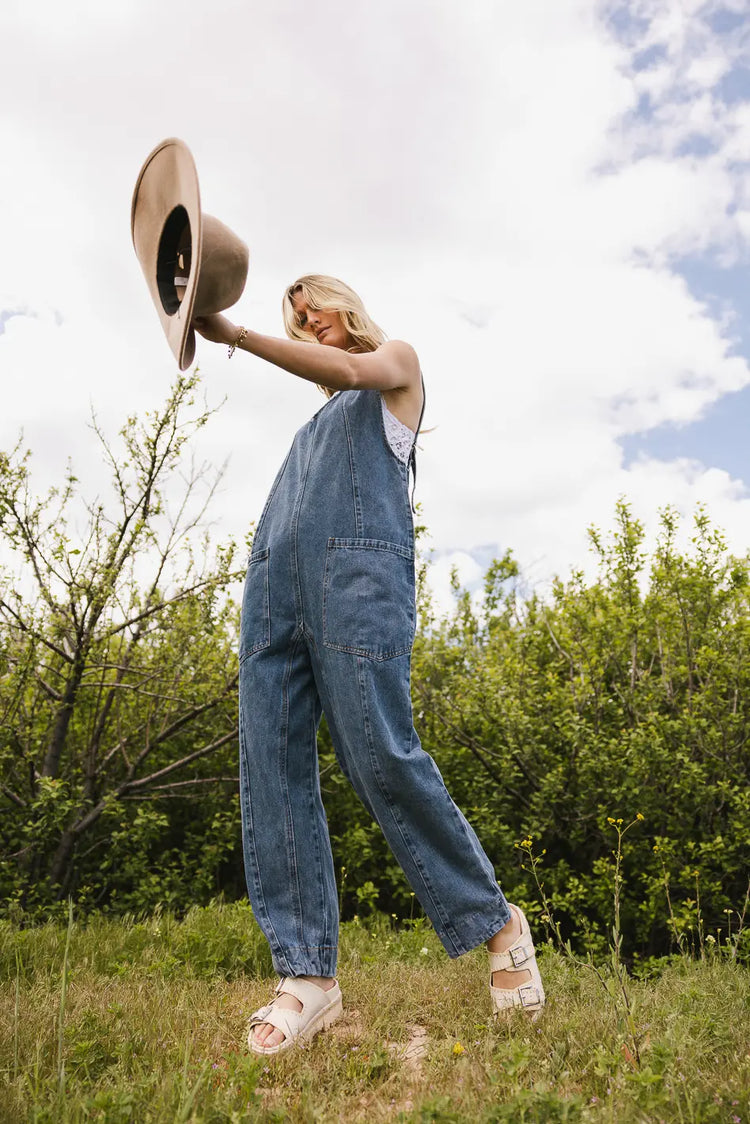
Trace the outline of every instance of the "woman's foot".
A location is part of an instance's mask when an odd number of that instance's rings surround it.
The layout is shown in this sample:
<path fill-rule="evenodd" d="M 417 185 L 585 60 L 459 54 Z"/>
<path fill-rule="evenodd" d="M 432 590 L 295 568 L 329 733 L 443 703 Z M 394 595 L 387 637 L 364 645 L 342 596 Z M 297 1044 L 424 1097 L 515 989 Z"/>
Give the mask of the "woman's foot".
<path fill-rule="evenodd" d="M 258 1053 L 277 1052 L 275 1048 L 283 1046 L 288 1036 L 283 1030 L 270 1021 L 253 1021 L 260 1016 L 270 1015 L 271 1011 L 276 1012 L 290 1012 L 292 1017 L 288 1020 L 284 1015 L 278 1020 L 285 1024 L 287 1032 L 297 1025 L 298 1034 L 302 1034 L 309 1028 L 293 1017 L 303 1013 L 309 1005 L 295 995 L 295 991 L 304 992 L 304 984 L 312 985 L 324 993 L 339 989 L 335 978 L 311 976 L 303 976 L 294 978 L 282 979 L 276 989 L 277 993 L 271 1003 L 253 1016 L 248 1036 L 248 1045 Z M 325 1025 L 325 1019 L 321 1020 L 313 1013 L 309 1029 L 310 1036 Z M 326 1001 L 313 993 L 307 992 L 314 997 L 316 1006 L 326 1007 Z M 337 1012 L 331 1018 L 339 1017 Z M 295 987 L 299 983 L 303 988 Z"/>
<path fill-rule="evenodd" d="M 521 922 L 515 907 L 510 905 L 511 918 L 501 930 L 487 942 L 487 948 L 490 953 L 504 953 L 517 941 L 521 934 Z M 530 982 L 531 974 L 527 969 L 519 970 L 504 969 L 492 972 L 491 983 L 493 987 L 503 989 L 511 989 Z"/>
<path fill-rule="evenodd" d="M 491 966 L 491 995 L 495 1011 L 511 1007 L 521 1007 L 537 1013 L 544 1006 L 545 996 L 536 960 L 534 945 L 525 916 L 518 906 L 510 905 L 511 917 L 504 927 L 487 942 Z"/>

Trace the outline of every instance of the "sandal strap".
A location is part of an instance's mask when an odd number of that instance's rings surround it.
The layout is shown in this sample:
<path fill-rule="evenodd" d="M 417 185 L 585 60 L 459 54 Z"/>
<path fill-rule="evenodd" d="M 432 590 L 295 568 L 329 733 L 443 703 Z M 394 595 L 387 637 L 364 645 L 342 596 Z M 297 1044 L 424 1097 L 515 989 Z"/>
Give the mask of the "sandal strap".
<path fill-rule="evenodd" d="M 529 939 L 525 940 L 521 939 L 509 949 L 503 952 L 489 954 L 491 972 L 519 968 L 536 957 L 533 941 Z"/>
<path fill-rule="evenodd" d="M 330 1001 L 331 993 L 309 981 L 292 977 L 286 977 L 280 979 L 274 990 L 276 995 L 287 994 L 296 998 L 304 1007 L 321 1007 Z"/>
<path fill-rule="evenodd" d="M 283 1033 L 286 1040 L 295 1041 L 299 1036 L 304 1017 L 304 1013 L 271 1006 L 267 1013 L 262 1020 L 251 1020 L 248 1029 L 250 1030 L 260 1022 L 272 1025 Z"/>
<path fill-rule="evenodd" d="M 266 1017 L 273 1009 L 273 1004 L 268 1004 L 263 1007 L 255 1011 L 250 1017 L 249 1026 L 254 1026 L 266 1021 Z"/>
<path fill-rule="evenodd" d="M 544 998 L 537 987 L 532 984 L 528 984 L 512 989 L 505 989 L 491 988 L 493 1003 L 496 1010 L 513 1007 L 526 1008 L 534 1008 L 543 1004 Z"/>
<path fill-rule="evenodd" d="M 297 999 L 302 1005 L 305 1012 L 311 1017 L 330 1004 L 340 992 L 339 984 L 335 979 L 331 988 L 325 989 L 316 984 L 300 978 L 287 977 L 280 980 L 275 989 L 275 995 L 288 994 Z"/>

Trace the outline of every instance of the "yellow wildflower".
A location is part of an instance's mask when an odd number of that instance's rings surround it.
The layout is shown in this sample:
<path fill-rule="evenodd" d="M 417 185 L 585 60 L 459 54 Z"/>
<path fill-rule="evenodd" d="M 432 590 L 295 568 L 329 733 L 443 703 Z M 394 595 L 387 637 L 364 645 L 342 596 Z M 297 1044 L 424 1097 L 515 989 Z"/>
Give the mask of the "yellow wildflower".
<path fill-rule="evenodd" d="M 465 1053 L 465 1049 L 460 1042 L 456 1042 L 453 1047 L 452 1052 L 454 1056 L 459 1056 Z"/>

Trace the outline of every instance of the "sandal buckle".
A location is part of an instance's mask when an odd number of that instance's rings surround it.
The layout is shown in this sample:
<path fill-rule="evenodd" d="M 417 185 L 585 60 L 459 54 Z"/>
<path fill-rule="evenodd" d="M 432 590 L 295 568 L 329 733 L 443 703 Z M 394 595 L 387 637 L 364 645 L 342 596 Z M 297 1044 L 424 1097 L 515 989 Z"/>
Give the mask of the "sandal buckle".
<path fill-rule="evenodd" d="M 528 945 L 522 946 L 512 947 L 509 951 L 509 956 L 514 967 L 519 967 L 533 957 L 533 951 L 530 951 Z"/>
<path fill-rule="evenodd" d="M 539 994 L 537 988 L 532 985 L 525 985 L 518 988 L 518 993 L 522 1007 L 529 1007 L 539 1003 Z M 527 1000 L 524 993 L 530 993 L 529 999 Z"/>

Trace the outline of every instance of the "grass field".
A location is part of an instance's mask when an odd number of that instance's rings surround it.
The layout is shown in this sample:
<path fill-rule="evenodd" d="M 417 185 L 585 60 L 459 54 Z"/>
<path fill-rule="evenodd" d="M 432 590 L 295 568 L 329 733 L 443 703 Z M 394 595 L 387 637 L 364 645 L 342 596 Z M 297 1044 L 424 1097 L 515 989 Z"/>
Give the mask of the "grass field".
<path fill-rule="evenodd" d="M 718 952 L 703 961 L 675 957 L 656 966 L 649 979 L 629 980 L 630 1022 L 609 971 L 602 977 L 548 948 L 540 959 L 550 1002 L 535 1025 L 519 1014 L 499 1023 L 490 1020 L 485 957 L 480 951 L 450 963 L 430 930 L 420 923 L 397 933 L 383 920 L 343 925 L 340 974 L 346 1009 L 344 1019 L 310 1046 L 265 1064 L 243 1047 L 246 1017 L 268 998 L 273 981 L 269 957 L 247 906 L 234 905 L 193 910 L 182 922 L 164 914 L 143 922 L 94 919 L 70 929 L 51 925 L 26 931 L 0 923 L 0 1122 L 201 1122 L 288 1121 L 538 1122 L 579 1121 L 750 1124 L 750 973 Z"/>

